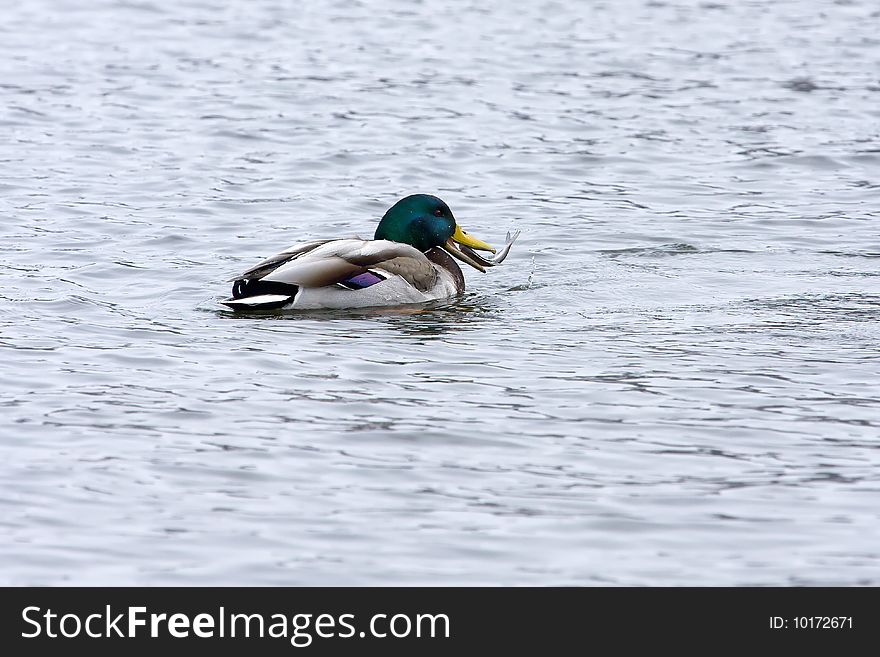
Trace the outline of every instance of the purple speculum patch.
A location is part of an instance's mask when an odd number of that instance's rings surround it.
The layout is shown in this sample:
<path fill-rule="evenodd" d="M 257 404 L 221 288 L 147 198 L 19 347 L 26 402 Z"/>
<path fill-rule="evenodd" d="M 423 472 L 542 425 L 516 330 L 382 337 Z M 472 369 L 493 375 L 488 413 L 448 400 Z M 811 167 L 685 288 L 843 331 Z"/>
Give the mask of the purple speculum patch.
<path fill-rule="evenodd" d="M 368 271 L 348 279 L 344 283 L 348 286 L 359 289 L 365 288 L 381 282 L 386 279 L 372 272 Z"/>

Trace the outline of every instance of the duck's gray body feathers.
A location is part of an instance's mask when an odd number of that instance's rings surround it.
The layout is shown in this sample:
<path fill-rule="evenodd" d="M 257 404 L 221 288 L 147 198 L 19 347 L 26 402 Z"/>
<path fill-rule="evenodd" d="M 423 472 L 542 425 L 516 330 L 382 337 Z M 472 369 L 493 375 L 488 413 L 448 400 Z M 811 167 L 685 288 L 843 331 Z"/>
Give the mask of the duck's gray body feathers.
<path fill-rule="evenodd" d="M 446 298 L 462 292 L 464 288 L 464 277 L 458 265 L 442 250 L 435 248 L 423 253 L 411 245 L 385 240 L 365 240 L 353 238 L 316 241 L 294 246 L 262 262 L 234 278 L 233 297 L 221 302 L 233 309 L 290 309 L 349 308 L 416 303 Z"/>

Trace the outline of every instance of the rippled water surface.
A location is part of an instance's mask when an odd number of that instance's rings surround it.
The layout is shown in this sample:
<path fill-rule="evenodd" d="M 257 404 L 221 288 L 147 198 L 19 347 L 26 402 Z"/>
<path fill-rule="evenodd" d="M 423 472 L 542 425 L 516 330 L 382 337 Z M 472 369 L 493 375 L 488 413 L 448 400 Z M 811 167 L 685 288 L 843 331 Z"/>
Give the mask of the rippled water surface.
<path fill-rule="evenodd" d="M 626 0 L 619 2 L 366 2 L 30 0 L 5 7 L 0 25 L 0 255 L 4 276 L 0 299 L 0 582 L 14 584 L 522 584 L 705 585 L 880 584 L 880 8 L 872 1 L 703 2 Z M 398 198 L 415 191 L 439 194 L 473 234 L 497 243 L 511 227 L 524 231 L 506 263 L 484 275 L 471 269 L 464 298 L 425 308 L 240 317 L 219 307 L 230 275 L 301 239 L 371 234 L 379 216 Z"/>

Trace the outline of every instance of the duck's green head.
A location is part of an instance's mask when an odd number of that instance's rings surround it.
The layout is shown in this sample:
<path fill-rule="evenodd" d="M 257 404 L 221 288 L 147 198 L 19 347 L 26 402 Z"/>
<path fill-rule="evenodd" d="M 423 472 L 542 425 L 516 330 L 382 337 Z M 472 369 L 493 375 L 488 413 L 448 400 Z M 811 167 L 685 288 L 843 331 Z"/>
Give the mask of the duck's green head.
<path fill-rule="evenodd" d="M 434 247 L 441 247 L 455 257 L 484 272 L 483 266 L 458 248 L 456 243 L 475 249 L 496 252 L 491 246 L 467 234 L 457 223 L 447 204 L 435 196 L 424 194 L 416 194 L 401 199 L 387 211 L 378 225 L 374 238 L 409 244 L 424 252 Z"/>

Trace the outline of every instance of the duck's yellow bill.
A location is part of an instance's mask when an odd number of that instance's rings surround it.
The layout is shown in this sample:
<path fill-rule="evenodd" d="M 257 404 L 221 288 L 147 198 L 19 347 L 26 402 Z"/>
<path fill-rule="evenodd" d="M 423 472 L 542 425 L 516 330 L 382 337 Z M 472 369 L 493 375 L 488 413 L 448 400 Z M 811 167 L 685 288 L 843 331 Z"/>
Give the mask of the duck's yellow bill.
<path fill-rule="evenodd" d="M 451 239 L 459 244 L 475 249 L 488 251 L 495 253 L 495 249 L 486 243 L 467 234 L 460 226 L 456 224 L 455 231 Z"/>

